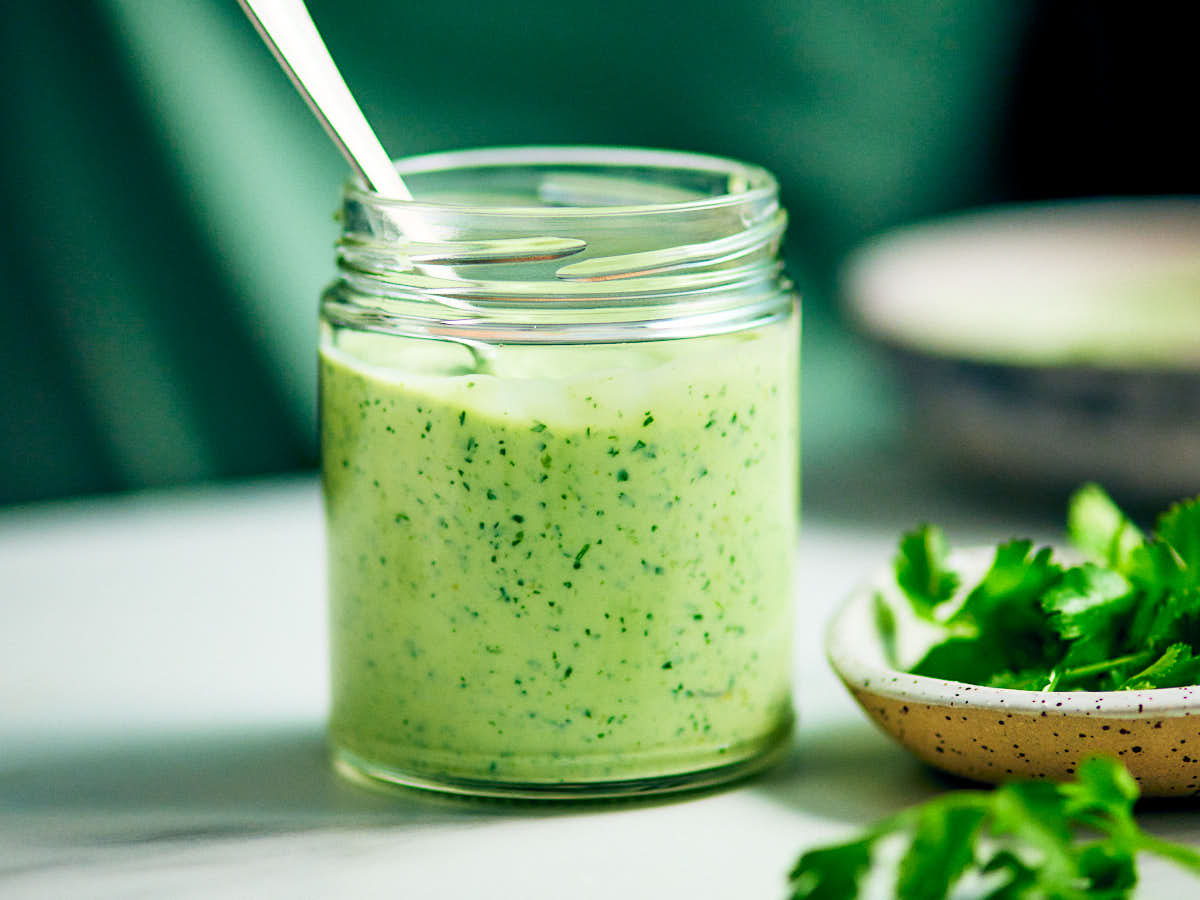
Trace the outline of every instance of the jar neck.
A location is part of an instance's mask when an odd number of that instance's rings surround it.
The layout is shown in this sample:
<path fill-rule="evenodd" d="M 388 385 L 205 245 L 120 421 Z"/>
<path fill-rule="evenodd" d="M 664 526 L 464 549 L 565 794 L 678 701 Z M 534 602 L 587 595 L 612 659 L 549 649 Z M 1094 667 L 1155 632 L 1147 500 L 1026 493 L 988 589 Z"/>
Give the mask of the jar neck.
<path fill-rule="evenodd" d="M 401 161 L 398 165 L 416 200 L 392 201 L 350 185 L 340 210 L 344 230 L 337 246 L 339 280 L 326 292 L 322 311 L 329 320 L 352 327 L 409 333 L 416 327 L 456 333 L 471 332 L 483 340 L 553 340 L 557 342 L 642 339 L 739 330 L 788 313 L 791 303 L 778 252 L 786 222 L 774 179 L 765 171 L 716 157 L 610 148 L 523 148 L 452 153 Z"/>

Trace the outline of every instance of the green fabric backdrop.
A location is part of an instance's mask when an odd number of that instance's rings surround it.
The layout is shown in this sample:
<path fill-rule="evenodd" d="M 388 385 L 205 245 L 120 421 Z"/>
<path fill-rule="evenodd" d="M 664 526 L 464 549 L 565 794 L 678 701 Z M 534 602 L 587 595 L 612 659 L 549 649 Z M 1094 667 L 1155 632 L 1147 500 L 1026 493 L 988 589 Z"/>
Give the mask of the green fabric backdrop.
<path fill-rule="evenodd" d="M 9 138 L 0 148 L 0 183 L 9 213 L 0 253 L 0 502 L 236 476 L 310 465 L 315 461 L 315 308 L 317 293 L 332 274 L 332 217 L 345 166 L 231 0 L 59 0 L 8 4 L 0 29 L 0 49 L 9 66 L 0 107 Z M 353 90 L 393 155 L 502 143 L 603 143 L 669 147 L 743 157 L 776 171 L 792 216 L 787 249 L 790 267 L 805 296 L 805 452 L 816 455 L 890 423 L 888 383 L 837 322 L 832 301 L 836 264 L 864 236 L 905 220 L 993 198 L 992 153 L 1029 4 L 992 0 L 881 2 L 655 2 L 620 0 L 602 4 L 452 0 L 424 3 L 312 0 L 310 8 Z"/>

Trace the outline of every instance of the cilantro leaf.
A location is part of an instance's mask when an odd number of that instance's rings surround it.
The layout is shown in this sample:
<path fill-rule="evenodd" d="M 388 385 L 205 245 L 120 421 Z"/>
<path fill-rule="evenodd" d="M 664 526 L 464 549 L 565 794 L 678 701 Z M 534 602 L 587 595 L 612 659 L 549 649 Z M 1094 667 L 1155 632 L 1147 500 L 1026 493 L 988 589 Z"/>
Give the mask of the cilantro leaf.
<path fill-rule="evenodd" d="M 870 879 L 873 885 L 891 880 L 895 900 L 944 900 L 972 879 L 989 900 L 1087 900 L 1127 898 L 1137 881 L 1136 858 L 1141 851 L 1156 854 L 1200 875 L 1200 854 L 1188 847 L 1168 842 L 1141 831 L 1131 813 L 1139 792 L 1135 781 L 1119 763 L 1106 757 L 1084 760 L 1074 783 L 1018 782 L 1003 785 L 990 793 L 972 790 L 948 793 L 877 823 L 852 842 L 806 851 L 789 875 L 793 900 L 854 900 L 875 865 L 882 865 L 885 855 L 873 852 L 881 840 L 905 837 L 909 844 L 894 871 L 882 870 Z"/>
<path fill-rule="evenodd" d="M 1139 690 L 1185 686 L 1200 683 L 1200 659 L 1194 655 L 1190 646 L 1185 643 L 1176 643 L 1168 646 L 1158 658 L 1144 669 L 1129 677 L 1117 687 L 1123 690 Z"/>
<path fill-rule="evenodd" d="M 911 670 L 915 674 L 984 685 L 1000 673 L 1035 668 L 1051 668 L 1060 648 L 1056 636 L 1045 628 L 1045 616 L 1038 604 L 1040 596 L 1062 578 L 1062 568 L 1052 562 L 1050 548 L 1044 548 L 1031 556 L 1032 545 L 1029 541 L 1015 540 L 998 547 L 991 566 L 977 586 L 970 591 L 961 605 L 944 622 L 952 632 L 947 639 L 931 648 Z"/>
<path fill-rule="evenodd" d="M 1137 595 L 1128 579 L 1118 573 L 1089 563 L 1066 570 L 1059 584 L 1045 593 L 1041 599 L 1041 607 L 1048 618 L 1046 623 L 1068 647 L 1062 658 L 1054 667 L 1055 676 L 1040 689 L 1061 689 L 1060 685 L 1071 680 L 1067 673 L 1120 655 L 1121 638 L 1128 625 Z"/>
<path fill-rule="evenodd" d="M 1129 643 L 1134 646 L 1148 646 L 1152 648 L 1161 648 L 1172 643 L 1183 641 L 1195 646 L 1197 642 L 1197 624 L 1200 619 L 1200 591 L 1188 592 L 1173 592 L 1162 595 L 1157 601 L 1147 600 L 1138 610 L 1129 630 Z"/>
<path fill-rule="evenodd" d="M 1108 843 L 1097 843 L 1083 849 L 1079 857 L 1078 864 L 1081 875 L 1088 881 L 1088 900 L 1098 900 L 1098 898 L 1127 896 L 1137 882 L 1137 873 L 1134 854 L 1129 852 L 1124 848 L 1115 847 Z"/>
<path fill-rule="evenodd" d="M 1123 766 L 1108 758 L 1093 757 L 1083 761 L 1078 769 L 1075 782 L 1062 785 L 1058 789 L 1067 800 L 1065 809 L 1068 815 L 1077 816 L 1094 813 L 1120 817 L 1131 814 L 1134 802 L 1138 799 L 1139 789 L 1135 780 Z"/>
<path fill-rule="evenodd" d="M 932 619 L 934 609 L 952 597 L 960 582 L 958 575 L 944 566 L 948 553 L 948 546 L 943 532 L 935 526 L 925 524 L 902 536 L 894 566 L 897 583 L 910 601 L 915 612 L 926 619 Z"/>
<path fill-rule="evenodd" d="M 1120 572 L 1127 572 L 1132 552 L 1143 543 L 1144 537 L 1141 532 L 1098 484 L 1088 483 L 1079 488 L 1071 497 L 1068 504 L 1068 534 L 1075 547 L 1094 560 Z"/>
<path fill-rule="evenodd" d="M 980 637 L 968 637 L 954 636 L 932 646 L 915 666 L 908 670 L 914 674 L 940 679 L 985 685 L 996 674 L 1012 668 L 1003 647 L 993 641 L 985 640 Z"/>
<path fill-rule="evenodd" d="M 991 830 L 994 835 L 1008 839 L 1018 848 L 1033 848 L 1040 858 L 1037 867 L 1037 886 L 1043 890 L 1050 889 L 1050 897 L 1072 885 L 1077 876 L 1071 851 L 1072 828 L 1057 785 L 1048 782 L 1014 782 L 1001 786 L 992 796 Z"/>
<path fill-rule="evenodd" d="M 991 566 L 980 583 L 968 595 L 962 606 L 947 619 L 948 624 L 959 622 L 972 622 L 979 624 L 1002 618 L 1007 619 L 1014 615 L 1023 621 L 1035 620 L 1038 612 L 1034 601 L 1061 579 L 1062 569 L 1052 561 L 1052 550 L 1046 546 L 1030 557 L 1033 542 L 1026 540 L 1013 540 L 998 546 Z"/>
<path fill-rule="evenodd" d="M 944 651 L 935 646 L 914 671 L 928 675 L 933 668 L 939 669 L 939 677 L 985 684 L 992 675 L 1005 670 L 1015 671 L 1052 665 L 1061 649 L 1057 636 L 1045 627 L 1045 616 L 1039 605 L 1040 596 L 1061 580 L 1062 569 L 1052 561 L 1050 548 L 1044 548 L 1031 555 L 1032 543 L 1025 540 L 1015 540 L 998 546 L 991 566 L 978 585 L 969 592 L 962 605 L 946 619 L 946 625 L 959 633 L 942 644 Z M 954 660 L 960 660 L 964 667 L 957 676 L 945 673 L 945 667 Z"/>
<path fill-rule="evenodd" d="M 981 805 L 949 808 L 928 806 L 919 810 L 911 844 L 900 862 L 895 894 L 908 900 L 938 900 L 947 896 L 952 886 L 975 861 L 974 846 L 987 811 Z"/>
<path fill-rule="evenodd" d="M 1137 550 L 1133 557 L 1130 577 L 1141 593 L 1135 614 L 1127 629 L 1127 645 L 1136 647 L 1155 646 L 1161 647 L 1180 639 L 1198 602 L 1196 595 L 1200 592 L 1189 588 L 1189 574 L 1175 548 L 1157 538 Z"/>
<path fill-rule="evenodd" d="M 871 848 L 876 836 L 872 836 L 839 845 L 806 851 L 789 874 L 794 900 L 852 900 L 858 896 L 860 882 L 871 866 Z"/>
<path fill-rule="evenodd" d="M 1096 757 L 1084 760 L 1079 769 L 1076 782 L 1059 787 L 1067 802 L 1066 813 L 1081 825 L 1099 832 L 1105 836 L 1105 840 L 1089 846 L 1085 852 L 1090 859 L 1080 860 L 1090 867 L 1096 865 L 1097 847 L 1102 848 L 1109 859 L 1104 866 L 1088 873 L 1093 890 L 1107 887 L 1119 889 L 1112 896 L 1124 896 L 1119 890 L 1128 891 L 1136 882 L 1135 856 L 1139 852 L 1149 852 L 1172 861 L 1200 876 L 1200 853 L 1187 846 L 1165 841 L 1140 830 L 1133 815 L 1133 808 L 1139 794 L 1138 786 L 1127 770 L 1111 758 Z M 1098 881 L 1101 877 L 1121 879 L 1110 887 Z"/>
<path fill-rule="evenodd" d="M 1157 599 L 1164 594 L 1181 592 L 1187 589 L 1189 578 L 1183 560 L 1175 549 L 1163 540 L 1155 539 L 1139 548 L 1132 554 L 1130 570 L 1130 579 L 1136 584 L 1152 599 Z"/>
<path fill-rule="evenodd" d="M 897 639 L 897 627 L 895 614 L 880 591 L 876 591 L 873 596 L 873 614 L 875 627 L 883 645 L 885 659 L 890 666 L 895 666 L 898 654 Z"/>
<path fill-rule="evenodd" d="M 1115 619 L 1128 613 L 1133 603 L 1133 587 L 1127 579 L 1117 572 L 1099 567 L 1090 563 L 1067 570 L 1058 584 L 1043 595 L 1040 602 L 1043 610 L 1049 617 L 1049 624 L 1063 640 L 1073 640 L 1113 627 Z"/>
<path fill-rule="evenodd" d="M 987 682 L 987 686 L 1002 688 L 1037 691 L 1046 690 L 1054 680 L 1054 670 L 1045 667 L 1024 669 L 1017 671 L 1005 670 L 994 673 Z"/>
<path fill-rule="evenodd" d="M 997 888 L 986 895 L 982 900 L 1025 900 L 1029 897 L 1038 878 L 1037 869 L 1023 861 L 1013 850 L 1003 849 L 998 851 L 980 867 L 984 876 L 1002 872 L 1008 876 Z"/>
<path fill-rule="evenodd" d="M 1189 587 L 1200 587 L 1200 497 L 1172 505 L 1160 518 L 1156 527 L 1156 536 L 1171 547 L 1177 555 L 1181 568 L 1186 574 L 1185 580 Z"/>

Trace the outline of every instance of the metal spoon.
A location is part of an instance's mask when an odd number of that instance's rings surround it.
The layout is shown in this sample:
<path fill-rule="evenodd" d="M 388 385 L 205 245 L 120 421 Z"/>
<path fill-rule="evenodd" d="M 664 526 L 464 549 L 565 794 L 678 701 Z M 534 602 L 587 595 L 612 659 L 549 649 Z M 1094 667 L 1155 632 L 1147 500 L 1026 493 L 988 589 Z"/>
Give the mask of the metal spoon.
<path fill-rule="evenodd" d="M 302 0 L 238 0 L 241 7 L 290 79 L 351 166 L 373 192 L 397 199 L 413 199 L 340 75 Z"/>

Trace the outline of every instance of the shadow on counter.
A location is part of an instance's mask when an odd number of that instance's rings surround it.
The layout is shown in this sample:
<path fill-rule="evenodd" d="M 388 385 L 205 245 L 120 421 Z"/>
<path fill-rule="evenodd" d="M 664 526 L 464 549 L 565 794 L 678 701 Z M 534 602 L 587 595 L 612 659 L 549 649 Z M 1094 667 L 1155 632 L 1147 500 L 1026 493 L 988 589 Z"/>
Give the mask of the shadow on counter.
<path fill-rule="evenodd" d="M 342 781 L 330 768 L 322 726 L 314 725 L 254 730 L 137 736 L 99 741 L 65 751 L 26 752 L 22 761 L 0 766 L 0 836 L 19 837 L 22 841 L 60 845 L 118 845 L 260 836 L 326 829 L 450 824 L 481 825 L 506 819 L 579 815 L 673 804 L 723 792 L 726 786 L 652 797 L 546 802 L 463 797 L 407 788 L 370 790 Z"/>
<path fill-rule="evenodd" d="M 751 789 L 762 796 L 788 808 L 822 819 L 843 822 L 850 826 L 865 826 L 904 807 L 927 800 L 945 790 L 950 783 L 938 773 L 922 764 L 865 722 L 835 725 L 817 730 L 799 729 L 795 745 L 785 761 L 750 784 Z"/>

